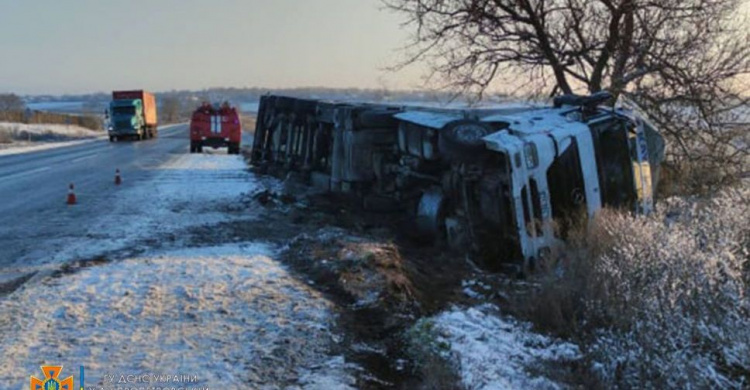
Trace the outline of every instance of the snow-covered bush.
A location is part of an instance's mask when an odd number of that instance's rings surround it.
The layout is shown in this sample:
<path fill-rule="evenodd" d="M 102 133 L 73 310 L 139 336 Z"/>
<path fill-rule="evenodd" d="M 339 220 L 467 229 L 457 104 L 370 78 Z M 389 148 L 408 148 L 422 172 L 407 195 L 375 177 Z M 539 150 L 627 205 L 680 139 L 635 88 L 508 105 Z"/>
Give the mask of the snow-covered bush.
<path fill-rule="evenodd" d="M 434 377 L 442 376 L 443 380 L 430 388 L 463 388 L 475 390 L 508 389 L 555 389 L 564 388 L 562 384 L 556 382 L 566 366 L 575 364 L 581 357 L 579 349 L 576 345 L 533 332 L 530 324 L 502 315 L 498 307 L 489 303 L 472 307 L 453 307 L 433 317 L 420 319 L 406 334 L 409 354 L 423 375 L 427 373 Z M 456 372 L 455 384 L 445 379 L 447 372 Z M 560 367 L 559 372 L 550 367 Z"/>
<path fill-rule="evenodd" d="M 737 189 L 725 190 L 708 200 L 676 198 L 666 200 L 657 214 L 650 217 L 637 217 L 615 212 L 604 212 L 593 223 L 578 255 L 587 269 L 573 265 L 575 281 L 582 283 L 572 297 L 580 304 L 578 314 L 584 329 L 589 359 L 598 378 L 605 387 L 646 388 L 740 388 L 750 386 L 750 285 L 748 274 L 750 254 L 750 190 L 744 186 Z"/>

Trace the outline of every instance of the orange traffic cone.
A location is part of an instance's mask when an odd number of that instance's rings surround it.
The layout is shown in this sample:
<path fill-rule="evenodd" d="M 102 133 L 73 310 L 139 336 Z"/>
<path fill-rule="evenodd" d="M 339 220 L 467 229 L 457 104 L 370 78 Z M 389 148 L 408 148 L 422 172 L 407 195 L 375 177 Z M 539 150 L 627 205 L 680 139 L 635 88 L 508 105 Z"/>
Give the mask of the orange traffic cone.
<path fill-rule="evenodd" d="M 67 204 L 70 205 L 75 205 L 77 202 L 76 196 L 74 190 L 74 185 L 72 182 L 69 186 L 69 190 L 67 198 Z"/>
<path fill-rule="evenodd" d="M 122 181 L 119 169 L 116 169 L 114 183 L 116 185 L 120 185 Z"/>

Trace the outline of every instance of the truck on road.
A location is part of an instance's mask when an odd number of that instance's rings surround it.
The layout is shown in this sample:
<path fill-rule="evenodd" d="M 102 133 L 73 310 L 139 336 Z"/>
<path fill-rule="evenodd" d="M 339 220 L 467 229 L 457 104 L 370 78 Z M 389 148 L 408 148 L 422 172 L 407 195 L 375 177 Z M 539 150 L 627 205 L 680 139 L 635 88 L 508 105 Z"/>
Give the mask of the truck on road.
<path fill-rule="evenodd" d="M 131 90 L 127 91 L 113 91 L 109 110 L 111 117 L 110 121 L 109 136 L 110 142 L 126 139 L 133 139 L 142 140 L 156 137 L 158 134 L 158 124 L 156 100 L 153 94 L 142 90 Z"/>
<path fill-rule="evenodd" d="M 202 153 L 204 146 L 215 148 L 227 146 L 228 154 L 239 154 L 241 143 L 241 122 L 236 108 L 226 103 L 214 106 L 208 103 L 204 103 L 193 112 L 190 123 L 190 153 Z"/>
<path fill-rule="evenodd" d="M 295 176 L 324 191 L 346 193 L 360 199 L 363 209 L 375 211 L 394 211 L 407 215 L 419 238 L 441 241 L 458 250 L 472 252 L 490 269 L 511 268 L 518 271 L 530 270 L 554 257 L 563 242 L 578 224 L 604 207 L 626 209 L 636 213 L 649 213 L 654 207 L 654 192 L 665 150 L 663 138 L 636 108 L 603 106 L 613 98 L 607 92 L 587 96 L 560 96 L 548 107 L 449 110 L 389 105 L 339 103 L 269 95 L 261 99 L 250 160 L 263 169 L 285 176 L 292 171 Z"/>

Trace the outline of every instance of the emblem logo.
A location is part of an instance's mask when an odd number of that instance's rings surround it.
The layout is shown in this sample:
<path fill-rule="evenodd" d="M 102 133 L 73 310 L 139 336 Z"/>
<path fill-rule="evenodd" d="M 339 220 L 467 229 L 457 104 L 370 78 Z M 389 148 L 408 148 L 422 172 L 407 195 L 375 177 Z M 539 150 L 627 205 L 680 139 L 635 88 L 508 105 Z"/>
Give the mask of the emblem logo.
<path fill-rule="evenodd" d="M 33 376 L 30 379 L 30 390 L 74 390 L 74 380 L 72 376 L 62 380 L 58 379 L 63 368 L 62 366 L 42 366 L 41 369 L 44 375 L 44 379 L 39 379 Z"/>

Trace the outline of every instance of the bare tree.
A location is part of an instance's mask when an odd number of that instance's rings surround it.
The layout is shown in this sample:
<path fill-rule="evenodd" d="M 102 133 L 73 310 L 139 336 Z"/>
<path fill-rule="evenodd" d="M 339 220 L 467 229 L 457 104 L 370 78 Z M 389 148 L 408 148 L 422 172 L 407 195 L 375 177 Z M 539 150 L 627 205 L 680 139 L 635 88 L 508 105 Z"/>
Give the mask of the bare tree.
<path fill-rule="evenodd" d="M 173 96 L 162 98 L 161 115 L 166 123 L 172 123 L 176 122 L 180 120 L 181 112 L 181 103 L 178 98 Z"/>
<path fill-rule="evenodd" d="M 19 96 L 15 94 L 10 93 L 8 94 L 0 94 L 0 111 L 20 111 L 24 109 L 25 105 L 23 101 Z"/>
<path fill-rule="evenodd" d="M 738 107 L 747 107 L 750 88 L 741 79 L 750 73 L 750 27 L 740 11 L 745 0 L 383 0 L 388 7 L 407 16 L 407 24 L 414 29 L 413 40 L 406 48 L 407 56 L 396 68 L 423 61 L 430 65 L 430 79 L 440 78 L 445 87 L 480 96 L 490 88 L 498 87 L 534 94 L 546 94 L 592 92 L 607 89 L 617 97 L 624 95 L 639 103 L 670 140 L 670 162 L 691 171 L 722 172 L 714 178 L 719 181 L 747 173 L 748 147 L 742 147 L 742 138 L 748 138 L 748 120 L 736 118 Z"/>

